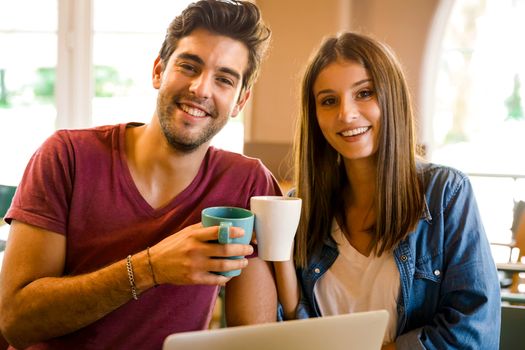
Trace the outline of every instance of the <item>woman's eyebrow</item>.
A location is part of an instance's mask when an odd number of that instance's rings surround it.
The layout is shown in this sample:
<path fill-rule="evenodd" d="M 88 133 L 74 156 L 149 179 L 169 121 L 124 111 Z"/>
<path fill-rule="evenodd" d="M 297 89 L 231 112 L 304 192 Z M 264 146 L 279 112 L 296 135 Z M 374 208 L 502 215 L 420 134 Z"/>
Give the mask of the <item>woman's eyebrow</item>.
<path fill-rule="evenodd" d="M 353 88 L 357 87 L 366 83 L 372 82 L 372 79 L 368 78 L 367 78 L 356 82 L 350 86 Z M 316 95 L 317 96 L 324 94 L 334 93 L 333 92 L 335 91 L 332 89 L 322 89 L 324 90 L 320 90 Z"/>

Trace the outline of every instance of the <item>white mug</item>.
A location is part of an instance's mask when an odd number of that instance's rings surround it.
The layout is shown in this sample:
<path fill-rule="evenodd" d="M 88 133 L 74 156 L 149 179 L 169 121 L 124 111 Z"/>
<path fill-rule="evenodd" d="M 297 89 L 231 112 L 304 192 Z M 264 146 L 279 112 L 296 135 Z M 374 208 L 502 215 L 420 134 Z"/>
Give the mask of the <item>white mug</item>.
<path fill-rule="evenodd" d="M 258 248 L 258 256 L 262 259 L 268 261 L 286 261 L 291 259 L 293 244 L 301 213 L 302 199 L 295 197 L 273 196 L 253 196 L 250 202 L 250 209 L 255 215 L 255 230 Z"/>

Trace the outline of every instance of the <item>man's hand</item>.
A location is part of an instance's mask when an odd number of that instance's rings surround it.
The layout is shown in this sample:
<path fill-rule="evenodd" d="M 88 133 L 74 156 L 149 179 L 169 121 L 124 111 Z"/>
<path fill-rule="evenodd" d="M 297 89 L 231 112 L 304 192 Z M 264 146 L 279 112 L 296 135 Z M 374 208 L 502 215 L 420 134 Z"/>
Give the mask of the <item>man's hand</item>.
<path fill-rule="evenodd" d="M 234 244 L 220 244 L 216 242 L 218 238 L 218 226 L 204 227 L 199 223 L 190 226 L 166 238 L 150 249 L 151 261 L 158 284 L 166 283 L 183 285 L 195 284 L 223 285 L 232 278 L 212 273 L 212 271 L 220 272 L 241 269 L 248 265 L 248 259 L 226 259 L 232 256 L 245 256 L 253 253 L 253 249 L 250 245 Z M 244 233 L 243 228 L 230 227 L 230 238 L 241 237 Z"/>

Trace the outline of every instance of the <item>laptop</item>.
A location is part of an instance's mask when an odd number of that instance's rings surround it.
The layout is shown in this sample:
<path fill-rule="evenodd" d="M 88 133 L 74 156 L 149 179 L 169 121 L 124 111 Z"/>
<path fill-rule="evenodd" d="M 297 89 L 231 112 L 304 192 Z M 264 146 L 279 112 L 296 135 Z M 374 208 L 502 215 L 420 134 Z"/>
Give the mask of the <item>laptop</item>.
<path fill-rule="evenodd" d="M 339 350 L 357 349 L 362 350 L 377 350 L 381 348 L 388 320 L 388 312 L 384 310 L 379 310 L 349 314 L 262 324 L 173 334 L 166 338 L 163 345 L 163 350 L 278 350 L 282 349 L 289 350 L 318 350 L 322 349 Z"/>

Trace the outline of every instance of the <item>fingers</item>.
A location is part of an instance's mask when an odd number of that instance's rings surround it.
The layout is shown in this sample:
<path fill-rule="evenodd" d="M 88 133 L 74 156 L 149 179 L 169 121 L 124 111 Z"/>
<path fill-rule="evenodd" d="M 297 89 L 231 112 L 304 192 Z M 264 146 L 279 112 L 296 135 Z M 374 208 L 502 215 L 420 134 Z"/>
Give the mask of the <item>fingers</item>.
<path fill-rule="evenodd" d="M 246 244 L 228 243 L 230 244 L 208 243 L 211 241 L 218 241 L 218 236 L 219 226 L 201 227 L 195 227 L 199 230 L 194 234 L 199 237 L 198 239 L 206 243 L 207 250 L 205 255 L 216 257 L 223 257 L 244 256 L 253 254 L 253 246 Z M 238 238 L 244 236 L 244 229 L 237 227 L 229 227 L 229 238 Z M 189 227 L 194 227 L 194 225 Z"/>
<path fill-rule="evenodd" d="M 235 270 L 244 269 L 248 264 L 248 259 L 244 258 L 238 259 L 232 259 L 214 258 L 209 260 L 208 267 L 209 271 L 214 272 L 225 272 Z"/>
<path fill-rule="evenodd" d="M 238 259 L 209 258 L 206 263 L 200 266 L 194 266 L 174 284 L 195 284 L 218 285 L 225 285 L 232 277 L 224 276 L 218 273 L 244 269 L 248 264 L 248 259 L 242 258 Z"/>
<path fill-rule="evenodd" d="M 187 227 L 181 231 L 169 236 L 150 249 L 152 263 L 156 266 L 157 279 L 165 283 L 178 284 L 215 284 L 224 285 L 230 278 L 215 274 L 211 272 L 222 272 L 243 269 L 249 263 L 245 256 L 253 254 L 253 247 L 248 244 L 218 244 L 218 226 L 204 227 L 199 223 Z M 228 234 L 232 238 L 237 238 L 244 235 L 244 229 L 236 227 L 231 227 Z M 230 259 L 232 257 L 240 257 Z"/>
<path fill-rule="evenodd" d="M 209 241 L 218 240 L 219 226 L 204 227 L 200 224 L 194 224 L 196 225 L 189 226 L 188 229 L 195 229 L 195 235 L 199 237 L 200 240 L 205 241 Z M 242 228 L 233 226 L 229 228 L 229 238 L 238 238 L 244 236 L 244 231 Z"/>
<path fill-rule="evenodd" d="M 251 245 L 237 244 L 232 243 L 228 244 L 210 243 L 208 247 L 207 255 L 214 257 L 231 257 L 242 256 L 242 257 L 253 254 L 254 250 Z"/>

